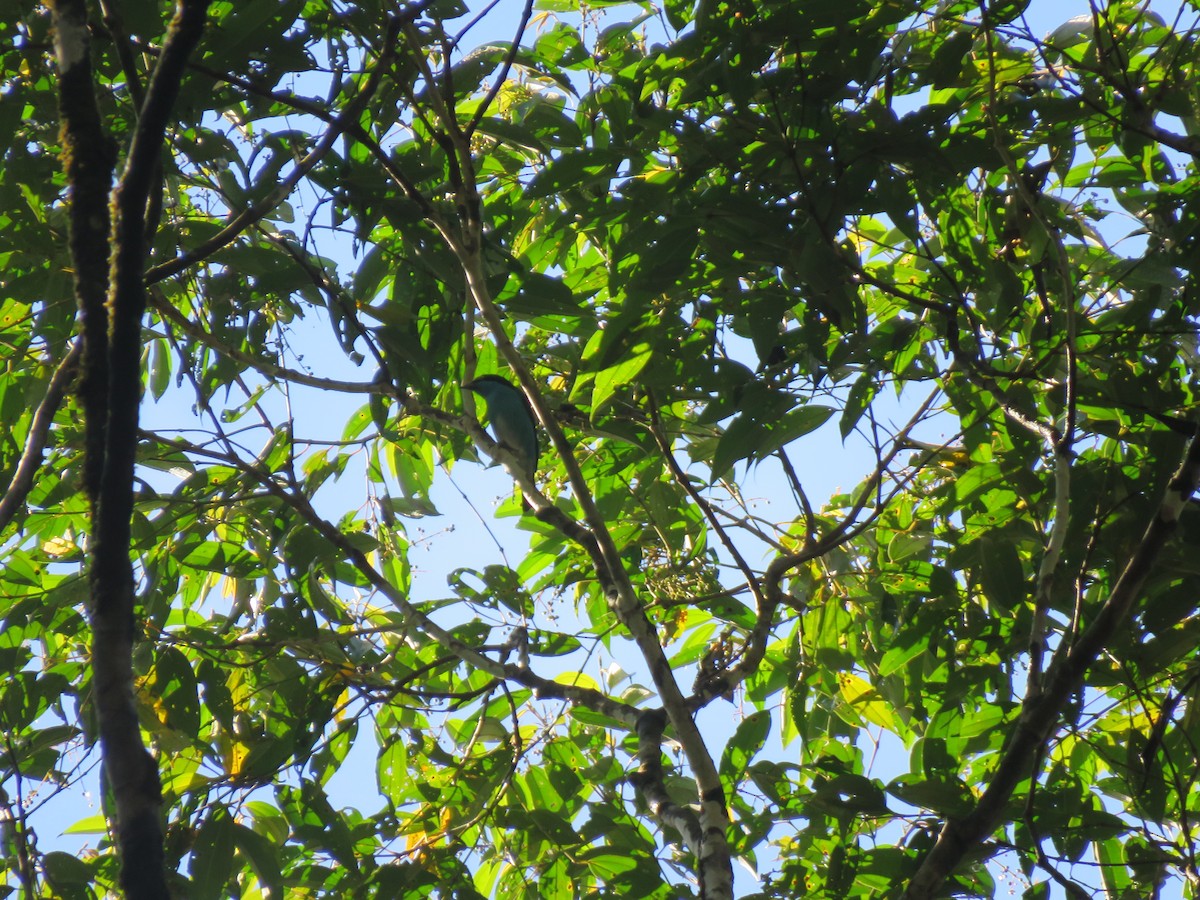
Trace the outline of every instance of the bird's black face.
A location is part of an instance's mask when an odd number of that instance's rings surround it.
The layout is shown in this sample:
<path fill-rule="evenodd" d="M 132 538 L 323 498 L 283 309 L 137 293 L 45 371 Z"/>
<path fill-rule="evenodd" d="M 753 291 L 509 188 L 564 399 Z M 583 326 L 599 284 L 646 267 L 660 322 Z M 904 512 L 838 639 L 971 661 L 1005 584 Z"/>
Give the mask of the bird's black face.
<path fill-rule="evenodd" d="M 505 379 L 497 375 L 491 374 L 487 374 L 476 378 L 462 385 L 463 389 L 471 391 L 485 397 L 494 388 L 489 388 L 488 385 L 493 385 L 502 390 L 505 389 L 515 391 L 519 390 L 515 386 Z"/>

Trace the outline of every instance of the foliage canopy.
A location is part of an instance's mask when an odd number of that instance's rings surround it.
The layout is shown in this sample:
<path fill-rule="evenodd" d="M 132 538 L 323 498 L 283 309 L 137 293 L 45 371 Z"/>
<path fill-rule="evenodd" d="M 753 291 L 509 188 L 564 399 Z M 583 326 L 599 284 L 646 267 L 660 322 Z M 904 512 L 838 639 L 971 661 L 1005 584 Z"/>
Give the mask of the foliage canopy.
<path fill-rule="evenodd" d="M 1196 12 L 1118 0 L 1036 35 L 1020 2 L 662 0 L 661 5 L 542 0 L 503 22 L 520 40 L 476 41 L 501 10 L 475 15 L 456 3 L 182 2 L 82 2 L 0 2 L 0 412 L 0 663 L 0 812 L 8 888 L 29 897 L 159 896 L 130 872 L 164 869 L 169 889 L 185 896 L 731 897 L 734 859 L 760 874 L 738 891 L 764 897 L 992 896 L 1007 878 L 1030 896 L 1147 895 L 1169 882 L 1196 896 L 1200 750 L 1196 486 L 1200 63 Z M 461 559 L 442 597 L 414 578 L 422 519 L 436 515 L 444 474 L 492 457 L 507 465 L 523 492 L 498 507 L 529 544 L 511 567 L 483 547 Z M 493 372 L 527 395 L 547 445 L 534 483 L 487 434 L 465 381 Z M 89 779 L 103 742 L 107 777 L 89 854 L 47 850 L 38 804 Z M 874 456 L 847 491 L 806 495 L 833 428 Z M 329 788 L 346 759 L 375 761 L 352 803 Z M 747 498 L 748 474 L 775 487 L 769 507 Z M 897 771 L 873 768 L 872 746 L 889 747 Z"/>

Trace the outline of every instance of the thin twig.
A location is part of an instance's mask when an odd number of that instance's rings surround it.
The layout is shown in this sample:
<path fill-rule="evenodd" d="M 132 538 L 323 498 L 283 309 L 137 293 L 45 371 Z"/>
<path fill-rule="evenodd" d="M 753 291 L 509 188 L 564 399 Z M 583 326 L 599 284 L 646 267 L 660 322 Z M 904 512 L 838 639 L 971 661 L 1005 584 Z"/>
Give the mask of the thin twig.
<path fill-rule="evenodd" d="M 478 107 L 463 132 L 466 138 L 470 138 L 506 81 L 520 46 L 520 41 L 528 24 L 533 8 L 533 0 L 526 0 L 513 40 L 505 56 L 499 73 L 494 82 Z"/>
<path fill-rule="evenodd" d="M 76 340 L 56 369 L 42 399 L 33 414 L 23 450 L 8 488 L 0 500 L 0 533 L 4 530 L 23 506 L 34 483 L 36 474 L 41 465 L 54 417 L 78 371 L 78 366 L 82 353 L 82 340 Z"/>
<path fill-rule="evenodd" d="M 702 496 L 680 466 L 666 437 L 658 406 L 652 394 L 648 393 L 647 400 L 651 421 L 650 431 L 659 448 L 660 454 L 676 482 L 699 508 L 740 571 L 747 587 L 755 598 L 757 609 L 763 609 L 766 602 L 756 575 L 729 536 L 723 525 L 717 520 L 708 501 Z"/>

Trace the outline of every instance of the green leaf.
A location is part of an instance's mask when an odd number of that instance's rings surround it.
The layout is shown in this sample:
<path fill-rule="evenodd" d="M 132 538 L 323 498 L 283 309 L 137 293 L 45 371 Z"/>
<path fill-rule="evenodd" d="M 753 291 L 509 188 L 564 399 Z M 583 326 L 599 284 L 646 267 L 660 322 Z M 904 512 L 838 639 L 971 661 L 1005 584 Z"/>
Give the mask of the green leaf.
<path fill-rule="evenodd" d="M 377 764 L 377 776 L 381 792 L 393 803 L 399 805 L 407 799 L 411 791 L 407 766 L 408 754 L 403 738 L 399 735 L 392 735 L 380 749 Z"/>
<path fill-rule="evenodd" d="M 814 405 L 806 405 L 787 413 L 776 423 L 765 427 L 766 437 L 754 452 L 755 459 L 763 460 L 777 450 L 814 431 L 826 422 L 835 413 L 833 408 Z"/>
<path fill-rule="evenodd" d="M 214 572 L 234 574 L 245 576 L 252 574 L 256 563 L 253 557 L 243 549 L 230 543 L 210 541 L 199 545 L 189 550 L 180 561 L 185 565 Z"/>
<path fill-rule="evenodd" d="M 885 677 L 891 675 L 901 669 L 914 660 L 921 658 L 928 650 L 929 638 L 927 635 L 918 637 L 910 643 L 894 646 L 888 649 L 884 655 L 879 665 L 879 674 Z"/>
<path fill-rule="evenodd" d="M 352 288 L 353 296 L 361 306 L 372 303 L 381 289 L 385 278 L 395 265 L 395 260 L 390 250 L 382 245 L 375 245 L 369 250 L 360 263 L 355 273 Z"/>
<path fill-rule="evenodd" d="M 636 378 L 645 368 L 653 356 L 653 348 L 641 342 L 632 348 L 629 356 L 618 364 L 604 369 L 597 373 L 595 377 L 592 398 L 593 415 L 603 410 L 617 391 L 634 382 Z"/>
<path fill-rule="evenodd" d="M 959 779 L 923 779 L 912 776 L 903 776 L 888 783 L 886 791 L 909 805 L 930 810 L 942 815 L 959 816 L 967 814 L 974 806 L 974 799 L 967 785 Z"/>
<path fill-rule="evenodd" d="M 600 148 L 584 148 L 575 152 L 561 155 L 540 171 L 528 184 L 525 193 L 530 199 L 539 199 L 561 191 L 577 191 L 587 188 L 602 188 L 607 187 L 624 155 L 614 149 Z"/>
<path fill-rule="evenodd" d="M 269 890 L 283 891 L 283 877 L 281 869 L 279 851 L 275 844 L 259 833 L 239 823 L 234 823 L 233 830 L 234 843 L 238 851 L 247 859 L 260 882 Z"/>
<path fill-rule="evenodd" d="M 50 851 L 42 857 L 42 866 L 50 883 L 60 889 L 66 886 L 77 885 L 86 885 L 92 882 L 93 875 L 91 867 L 81 860 L 70 854 L 59 851 Z"/>
<path fill-rule="evenodd" d="M 191 877 L 191 895 L 204 900 L 226 896 L 225 888 L 233 871 L 233 861 L 235 834 L 235 823 L 223 809 L 217 807 L 199 828 L 192 846 L 188 870 Z"/>
<path fill-rule="evenodd" d="M 876 394 L 876 386 L 874 381 L 868 374 L 859 377 L 852 386 L 839 422 L 839 430 L 844 441 L 855 428 L 870 405 Z"/>
<path fill-rule="evenodd" d="M 980 542 L 981 584 L 988 602 L 1001 612 L 1012 610 L 1027 599 L 1032 588 L 1025 576 L 1023 565 L 1015 546 L 1011 542 L 1002 540 Z"/>
<path fill-rule="evenodd" d="M 199 732 L 201 720 L 197 680 L 190 661 L 180 650 L 170 646 L 162 648 L 157 655 L 152 672 L 153 688 L 166 724 L 183 735 L 193 735 Z"/>
<path fill-rule="evenodd" d="M 763 747 L 771 727 L 771 716 L 765 711 L 759 711 L 748 716 L 739 724 L 733 736 L 728 742 L 722 755 L 720 770 L 723 780 L 734 788 L 742 779 L 750 763 Z"/>
<path fill-rule="evenodd" d="M 634 861 L 627 855 L 614 852 L 605 848 L 589 848 L 579 857 L 595 877 L 603 881 L 611 881 L 633 870 L 635 866 Z"/>
<path fill-rule="evenodd" d="M 565 818 L 547 809 L 541 808 L 532 808 L 525 811 L 532 823 L 533 828 L 559 846 L 568 847 L 577 845 L 582 841 L 580 837 Z"/>

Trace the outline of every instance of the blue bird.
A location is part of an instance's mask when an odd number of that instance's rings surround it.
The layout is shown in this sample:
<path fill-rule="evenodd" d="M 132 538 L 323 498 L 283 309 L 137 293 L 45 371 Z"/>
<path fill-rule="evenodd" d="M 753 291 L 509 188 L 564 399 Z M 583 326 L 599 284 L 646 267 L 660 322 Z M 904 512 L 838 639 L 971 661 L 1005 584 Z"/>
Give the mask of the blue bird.
<path fill-rule="evenodd" d="M 534 415 L 527 399 L 522 391 L 503 378 L 496 375 L 485 375 L 463 385 L 464 389 L 480 395 L 486 402 L 494 439 L 515 456 L 517 462 L 528 479 L 533 482 L 539 458 L 538 440 Z"/>

